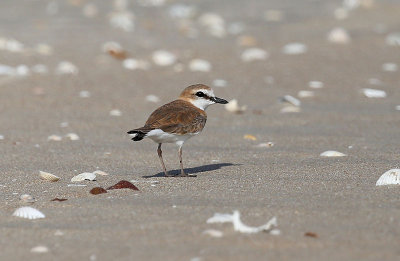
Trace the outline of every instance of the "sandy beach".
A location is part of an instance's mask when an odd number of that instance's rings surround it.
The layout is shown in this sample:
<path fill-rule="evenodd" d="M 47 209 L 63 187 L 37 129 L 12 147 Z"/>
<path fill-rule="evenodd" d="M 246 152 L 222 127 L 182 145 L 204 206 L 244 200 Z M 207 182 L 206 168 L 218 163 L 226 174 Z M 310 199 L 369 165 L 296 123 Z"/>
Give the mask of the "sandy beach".
<path fill-rule="evenodd" d="M 0 5 L 0 199 L 0 260 L 177 260 L 198 261 L 231 260 L 398 260 L 400 256 L 400 185 L 376 186 L 378 178 L 388 170 L 400 168 L 400 90 L 400 0 L 363 0 L 355 1 L 321 0 L 282 1 L 274 0 L 177 1 L 173 0 L 89 1 L 84 0 L 20 1 L 3 0 Z M 161 105 L 174 100 L 185 87 L 196 82 L 211 86 L 217 96 L 247 107 L 240 113 L 233 113 L 218 103 L 207 108 L 208 120 L 203 132 L 183 145 L 183 161 L 186 173 L 197 174 L 196 178 L 165 178 L 157 156 L 157 145 L 149 139 L 134 143 L 125 132 L 142 126 L 151 112 Z M 278 233 L 243 233 L 234 230 L 232 223 L 206 223 L 216 213 L 231 214 L 239 210 L 243 224 L 257 228 L 276 216 Z M 179 174 L 178 148 L 171 144 L 164 144 L 163 154 L 167 169 Z M 120 180 L 131 181 L 140 190 L 120 189 L 97 195 L 88 193 L 93 187 L 110 187 Z M 28 205 L 42 212 L 46 218 L 31 220 L 13 216 L 15 209 Z M 95 181 L 71 182 L 71 178 L 82 172 L 103 171 L 110 175 L 97 175 Z M 40 179 L 39 170 L 61 177 L 56 183 Z M 324 151 L 337 151 L 346 155 L 341 157 L 321 157 Z M 24 193 L 35 198 L 32 204 L 19 199 Z M 61 203 L 53 198 L 67 199 Z"/>

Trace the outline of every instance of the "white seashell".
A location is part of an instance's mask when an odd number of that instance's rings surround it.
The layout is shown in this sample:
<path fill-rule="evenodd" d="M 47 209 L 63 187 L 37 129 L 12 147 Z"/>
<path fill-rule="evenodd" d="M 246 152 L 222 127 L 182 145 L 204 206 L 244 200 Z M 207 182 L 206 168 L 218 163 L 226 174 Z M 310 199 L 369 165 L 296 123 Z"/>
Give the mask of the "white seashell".
<path fill-rule="evenodd" d="M 160 98 L 155 95 L 148 95 L 145 97 L 146 101 L 156 103 L 160 102 Z"/>
<path fill-rule="evenodd" d="M 14 39 L 7 39 L 5 45 L 5 50 L 16 53 L 19 53 L 24 51 L 24 45 L 18 41 Z"/>
<path fill-rule="evenodd" d="M 96 179 L 96 174 L 87 172 L 85 172 L 80 174 L 76 176 L 74 176 L 71 180 L 71 182 L 78 182 L 86 180 L 93 181 Z"/>
<path fill-rule="evenodd" d="M 305 44 L 301 43 L 290 43 L 286 45 L 282 48 L 282 51 L 284 54 L 293 55 L 301 54 L 307 52 L 307 47 Z"/>
<path fill-rule="evenodd" d="M 221 223 L 232 222 L 234 227 L 234 230 L 243 233 L 257 233 L 262 231 L 266 232 L 270 232 L 273 228 L 277 226 L 277 220 L 275 216 L 271 219 L 264 225 L 257 227 L 253 227 L 245 225 L 241 220 L 239 211 L 235 210 L 233 213 L 233 215 L 229 214 L 223 214 L 217 213 L 212 217 L 207 220 L 207 223 Z"/>
<path fill-rule="evenodd" d="M 104 176 L 110 175 L 109 174 L 105 172 L 100 170 L 97 170 L 92 173 L 94 174 Z"/>
<path fill-rule="evenodd" d="M 34 253 L 46 253 L 50 250 L 45 246 L 35 246 L 37 247 L 33 247 L 30 251 Z"/>
<path fill-rule="evenodd" d="M 53 49 L 50 45 L 42 43 L 38 44 L 35 48 L 35 51 L 40 54 L 43 55 L 52 55 L 53 53 Z"/>
<path fill-rule="evenodd" d="M 16 70 L 16 75 L 21 76 L 25 76 L 30 75 L 30 70 L 28 66 L 24 65 L 20 65 L 15 68 Z"/>
<path fill-rule="evenodd" d="M 153 53 L 152 58 L 155 64 L 159 65 L 160 66 L 166 66 L 174 64 L 176 61 L 176 56 L 173 54 L 167 51 L 163 50 L 159 50 L 154 52 Z"/>
<path fill-rule="evenodd" d="M 46 65 L 42 64 L 38 64 L 34 65 L 31 69 L 32 72 L 40 74 L 47 74 L 48 72 L 48 67 Z"/>
<path fill-rule="evenodd" d="M 193 6 L 191 6 L 183 4 L 173 4 L 169 9 L 169 15 L 173 18 L 183 19 L 187 19 L 195 16 L 196 12 L 196 8 Z"/>
<path fill-rule="evenodd" d="M 226 36 L 225 22 L 223 18 L 219 15 L 215 13 L 205 13 L 199 17 L 199 24 L 203 26 L 207 29 L 207 32 L 213 36 L 217 37 L 222 38 Z"/>
<path fill-rule="evenodd" d="M 274 143 L 272 142 L 269 142 L 265 143 L 261 143 L 257 145 L 256 146 L 256 147 L 263 148 L 269 148 L 274 146 Z"/>
<path fill-rule="evenodd" d="M 43 213 L 36 209 L 31 207 L 22 207 L 17 209 L 16 209 L 12 215 L 18 217 L 30 219 L 34 219 L 45 218 L 45 216 Z"/>
<path fill-rule="evenodd" d="M 80 139 L 78 135 L 74 133 L 69 133 L 65 135 L 65 137 L 71 139 L 69 140 L 75 141 Z"/>
<path fill-rule="evenodd" d="M 24 194 L 20 196 L 20 200 L 27 203 L 34 203 L 35 201 L 34 197 L 28 194 Z"/>
<path fill-rule="evenodd" d="M 249 48 L 244 51 L 241 56 L 242 61 L 246 62 L 250 62 L 258 60 L 264 60 L 268 58 L 269 56 L 269 55 L 265 50 L 258 48 Z"/>
<path fill-rule="evenodd" d="M 282 21 L 284 16 L 282 11 L 278 10 L 267 10 L 266 12 L 265 10 L 264 16 L 265 20 L 271 22 L 277 22 Z"/>
<path fill-rule="evenodd" d="M 365 96 L 369 98 L 385 98 L 387 95 L 385 91 L 381 90 L 367 88 L 365 88 L 361 90 Z"/>
<path fill-rule="evenodd" d="M 386 63 L 382 65 L 382 69 L 383 71 L 392 72 L 396 72 L 398 69 L 398 65 L 394 63 Z"/>
<path fill-rule="evenodd" d="M 98 9 L 97 6 L 92 3 L 90 3 L 86 4 L 83 8 L 83 13 L 86 17 L 91 18 L 95 17 L 95 15 L 96 17 L 98 13 Z"/>
<path fill-rule="evenodd" d="M 300 107 L 290 105 L 288 106 L 283 107 L 280 111 L 282 113 L 297 113 L 301 111 Z"/>
<path fill-rule="evenodd" d="M 294 97 L 290 95 L 286 95 L 281 98 L 281 102 L 288 103 L 294 106 L 299 107 L 301 105 L 301 101 Z"/>
<path fill-rule="evenodd" d="M 202 59 L 192 59 L 189 64 L 189 68 L 191 71 L 208 72 L 210 71 L 212 67 L 210 63 L 206 60 Z"/>
<path fill-rule="evenodd" d="M 343 28 L 339 27 L 332 29 L 329 33 L 327 37 L 328 41 L 339 44 L 346 44 L 350 42 L 351 41 L 350 36 L 347 31 Z"/>
<path fill-rule="evenodd" d="M 319 155 L 322 157 L 340 157 L 347 156 L 346 154 L 336 151 L 326 151 L 322 153 Z"/>
<path fill-rule="evenodd" d="M 277 235 L 281 235 L 281 231 L 278 229 L 274 229 L 270 230 L 269 234 L 277 236 Z"/>
<path fill-rule="evenodd" d="M 60 178 L 60 177 L 54 175 L 50 173 L 42 171 L 39 171 L 39 175 L 41 179 L 53 182 L 55 182 L 61 179 Z"/>
<path fill-rule="evenodd" d="M 223 236 L 223 232 L 218 230 L 213 229 L 210 229 L 203 231 L 202 235 L 203 234 L 208 235 L 212 237 L 221 238 Z"/>
<path fill-rule="evenodd" d="M 111 52 L 118 53 L 124 52 L 124 50 L 120 44 L 114 41 L 110 41 L 103 44 L 102 47 L 103 52 L 107 53 Z"/>
<path fill-rule="evenodd" d="M 109 23 L 115 28 L 123 30 L 127 32 L 129 32 L 133 31 L 135 26 L 134 21 L 134 14 L 128 11 L 117 11 L 119 12 L 114 12 L 110 14 L 109 19 Z"/>
<path fill-rule="evenodd" d="M 215 79 L 212 83 L 213 86 L 216 87 L 226 87 L 227 85 L 227 81 L 222 79 Z"/>
<path fill-rule="evenodd" d="M 380 177 L 376 183 L 376 186 L 387 185 L 395 185 L 400 184 L 400 169 L 392 169 L 388 171 L 387 171 Z"/>
<path fill-rule="evenodd" d="M 5 65 L 1 64 L 0 65 L 0 75 L 6 75 L 11 76 L 16 75 L 16 69 L 10 66 Z"/>
<path fill-rule="evenodd" d="M 395 107 L 396 110 L 400 111 L 400 105 L 398 105 L 396 106 Z"/>
<path fill-rule="evenodd" d="M 312 88 L 316 89 L 323 88 L 324 86 L 323 82 L 317 81 L 310 81 L 308 84 L 309 87 Z"/>
<path fill-rule="evenodd" d="M 4 135 L 1 135 L 0 133 L 0 140 L 4 140 Z"/>
<path fill-rule="evenodd" d="M 230 112 L 237 113 L 242 113 L 247 110 L 247 106 L 240 106 L 238 105 L 238 101 L 235 99 L 232 100 L 228 102 L 230 103 L 226 104 L 225 105 L 225 109 Z"/>
<path fill-rule="evenodd" d="M 62 137 L 57 135 L 52 135 L 48 136 L 47 140 L 50 141 L 61 141 L 62 139 Z"/>
<path fill-rule="evenodd" d="M 387 36 L 385 40 L 386 44 L 392 46 L 400 46 L 400 32 L 394 32 L 396 33 L 392 33 L 388 35 Z"/>
<path fill-rule="evenodd" d="M 121 111 L 117 109 L 112 109 L 114 110 L 111 110 L 109 114 L 111 115 L 109 116 L 117 116 L 117 117 L 122 115 L 122 112 Z"/>
<path fill-rule="evenodd" d="M 79 93 L 79 97 L 82 98 L 88 98 L 92 95 L 91 94 L 89 91 L 83 90 L 85 91 L 80 91 Z"/>
<path fill-rule="evenodd" d="M 63 61 L 59 63 L 56 69 L 56 74 L 60 75 L 65 74 L 74 74 L 72 75 L 78 74 L 79 70 L 77 66 L 76 66 L 70 62 L 66 61 Z"/>
<path fill-rule="evenodd" d="M 303 98 L 313 97 L 315 96 L 315 92 L 314 91 L 302 90 L 298 92 L 298 97 Z"/>
<path fill-rule="evenodd" d="M 128 69 L 129 70 L 135 70 L 139 69 L 146 70 L 150 68 L 150 66 L 149 62 L 142 60 L 138 60 L 130 58 L 123 60 L 123 64 L 124 68 Z"/>

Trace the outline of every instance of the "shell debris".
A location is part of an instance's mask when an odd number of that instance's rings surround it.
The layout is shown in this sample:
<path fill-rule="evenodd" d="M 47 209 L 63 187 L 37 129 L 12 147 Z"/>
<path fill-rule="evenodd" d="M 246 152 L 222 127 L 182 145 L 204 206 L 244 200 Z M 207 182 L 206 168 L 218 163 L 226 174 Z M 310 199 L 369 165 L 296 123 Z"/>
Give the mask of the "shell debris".
<path fill-rule="evenodd" d="M 107 53 L 113 57 L 117 59 L 125 59 L 127 55 L 127 54 L 120 44 L 116 42 L 112 41 L 111 41 L 103 44 L 102 48 L 103 52 Z"/>
<path fill-rule="evenodd" d="M 20 196 L 20 200 L 26 203 L 34 203 L 36 201 L 34 197 L 28 194 L 24 194 Z"/>
<path fill-rule="evenodd" d="M 232 100 L 227 103 L 229 104 L 225 104 L 225 109 L 230 112 L 238 114 L 245 112 L 247 108 L 247 106 L 240 106 L 238 105 L 238 101 L 235 99 Z"/>
<path fill-rule="evenodd" d="M 16 209 L 12 215 L 18 217 L 29 219 L 36 219 L 45 218 L 45 216 L 43 213 L 36 209 L 31 207 L 22 207 L 17 209 Z"/>
<path fill-rule="evenodd" d="M 144 60 L 139 60 L 130 58 L 123 60 L 123 67 L 129 70 L 138 70 L 136 69 L 146 70 L 150 68 L 150 63 Z"/>
<path fill-rule="evenodd" d="M 109 174 L 105 172 L 100 170 L 95 170 L 97 171 L 92 172 L 97 175 L 105 176 L 109 175 Z"/>
<path fill-rule="evenodd" d="M 336 151 L 329 150 L 331 151 L 326 151 L 320 154 L 321 157 L 342 157 L 347 156 L 346 154 Z"/>
<path fill-rule="evenodd" d="M 62 139 L 62 137 L 57 135 L 52 135 L 48 136 L 47 140 L 50 141 L 61 141 Z"/>
<path fill-rule="evenodd" d="M 33 253 L 45 253 L 49 252 L 49 251 L 48 247 L 40 245 L 39 246 L 33 247 L 30 251 Z"/>
<path fill-rule="evenodd" d="M 280 111 L 280 113 L 297 113 L 301 112 L 301 108 L 296 106 L 291 105 L 283 107 Z"/>
<path fill-rule="evenodd" d="M 389 185 L 396 185 L 400 184 L 400 169 L 392 169 L 387 171 L 383 174 L 381 176 L 377 181 L 376 184 L 376 186 Z"/>
<path fill-rule="evenodd" d="M 156 103 L 160 102 L 160 98 L 158 96 L 154 95 L 147 95 L 145 99 L 147 100 L 145 101 Z"/>
<path fill-rule="evenodd" d="M 269 142 L 265 143 L 261 143 L 257 145 L 256 146 L 256 147 L 263 148 L 270 148 L 274 146 L 275 144 L 272 142 Z"/>
<path fill-rule="evenodd" d="M 375 89 L 366 88 L 362 89 L 363 94 L 368 98 L 385 98 L 387 95 L 385 91 L 376 89 Z"/>
<path fill-rule="evenodd" d="M 338 27 L 333 29 L 329 32 L 329 33 L 327 37 L 328 41 L 333 43 L 342 44 L 346 44 L 350 42 L 351 40 L 349 33 L 344 28 Z"/>
<path fill-rule="evenodd" d="M 57 65 L 56 70 L 56 74 L 60 75 L 69 74 L 74 75 L 78 74 L 79 70 L 77 66 L 68 61 L 62 61 Z"/>
<path fill-rule="evenodd" d="M 52 182 L 56 182 L 56 181 L 60 180 L 60 177 L 57 176 L 47 172 L 41 171 L 39 171 L 39 175 L 41 179 Z"/>
<path fill-rule="evenodd" d="M 82 98 L 88 98 L 92 95 L 91 94 L 89 91 L 85 90 L 79 92 L 79 97 Z"/>
<path fill-rule="evenodd" d="M 195 7 L 193 6 L 188 5 L 184 4 L 175 4 L 170 7 L 168 12 L 170 16 L 170 17 L 180 19 L 187 19 L 191 18 L 195 16 L 197 11 Z"/>
<path fill-rule="evenodd" d="M 223 237 L 223 232 L 218 230 L 212 229 L 208 229 L 204 231 L 203 230 L 202 234 L 211 236 L 212 237 L 220 238 Z"/>
<path fill-rule="evenodd" d="M 395 33 L 391 33 L 388 35 L 387 36 L 385 40 L 386 44 L 390 46 L 400 46 L 400 32 L 393 32 Z"/>
<path fill-rule="evenodd" d="M 113 116 L 118 117 L 122 115 L 122 112 L 121 111 L 117 109 L 114 109 L 109 112 L 110 116 Z"/>
<path fill-rule="evenodd" d="M 3 137 L 5 136 L 0 134 L 0 140 L 4 140 L 5 137 Z"/>
<path fill-rule="evenodd" d="M 324 86 L 323 82 L 319 81 L 310 81 L 308 84 L 309 87 L 315 89 L 319 89 L 324 87 Z"/>
<path fill-rule="evenodd" d="M 306 53 L 308 48 L 307 47 L 305 44 L 296 42 L 294 43 L 290 43 L 286 45 L 282 48 L 282 52 L 285 54 L 290 55 L 296 55 Z"/>
<path fill-rule="evenodd" d="M 75 133 L 69 133 L 64 136 L 72 141 L 75 141 L 80 139 L 80 137 Z"/>
<path fill-rule="evenodd" d="M 189 65 L 189 69 L 192 71 L 203 72 L 207 72 L 211 71 L 212 66 L 210 62 L 206 60 L 202 59 L 194 59 L 190 61 Z"/>
<path fill-rule="evenodd" d="M 133 31 L 135 27 L 134 20 L 135 17 L 133 13 L 128 11 L 118 11 L 111 13 L 109 16 L 109 22 L 111 26 L 117 29 L 120 29 L 126 32 L 131 32 Z"/>
<path fill-rule="evenodd" d="M 215 79 L 214 81 L 213 79 L 212 85 L 215 87 L 226 87 L 227 85 L 227 81 L 223 79 Z"/>
<path fill-rule="evenodd" d="M 83 172 L 85 173 L 82 173 L 73 177 L 72 179 L 71 177 L 71 182 L 78 182 L 86 180 L 93 181 L 97 180 L 96 179 L 96 174 L 87 172 Z"/>
<path fill-rule="evenodd" d="M 315 92 L 314 91 L 302 90 L 298 92 L 298 97 L 301 98 L 306 98 L 313 97 L 315 96 Z"/>
<path fill-rule="evenodd" d="M 242 61 L 246 62 L 250 62 L 260 60 L 266 60 L 269 56 L 268 52 L 262 49 L 258 48 L 248 48 L 250 49 L 246 49 L 241 55 L 241 57 Z"/>
<path fill-rule="evenodd" d="M 398 65 L 394 63 L 386 63 L 382 65 L 382 70 L 388 72 L 394 72 L 398 71 Z"/>
<path fill-rule="evenodd" d="M 247 134 L 243 136 L 244 139 L 249 140 L 255 141 L 258 139 L 256 137 L 250 134 Z"/>
<path fill-rule="evenodd" d="M 177 59 L 175 55 L 172 53 L 165 50 L 158 50 L 154 52 L 153 51 L 152 58 L 154 63 L 159 66 L 167 66 L 171 65 L 175 63 Z"/>
<path fill-rule="evenodd" d="M 226 36 L 225 22 L 223 18 L 218 14 L 214 13 L 204 13 L 199 17 L 198 21 L 200 25 L 206 28 L 207 32 L 211 35 L 215 37 L 222 38 Z"/>
<path fill-rule="evenodd" d="M 294 106 L 299 107 L 301 105 L 301 101 L 294 97 L 290 95 L 286 95 L 284 96 L 279 100 L 284 103 L 288 103 Z"/>

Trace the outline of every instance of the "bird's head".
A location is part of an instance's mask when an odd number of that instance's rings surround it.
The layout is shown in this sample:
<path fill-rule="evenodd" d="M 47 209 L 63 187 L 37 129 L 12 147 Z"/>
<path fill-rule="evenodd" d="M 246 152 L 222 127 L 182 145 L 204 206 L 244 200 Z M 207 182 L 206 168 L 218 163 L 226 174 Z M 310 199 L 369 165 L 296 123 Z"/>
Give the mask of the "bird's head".
<path fill-rule="evenodd" d="M 205 110 L 208 106 L 213 104 L 216 103 L 225 104 L 229 102 L 225 100 L 215 96 L 213 90 L 209 87 L 205 85 L 201 84 L 195 84 L 197 85 L 192 85 L 184 89 L 182 93 L 180 95 L 179 99 L 187 101 L 191 103 L 195 106 L 202 110 Z"/>

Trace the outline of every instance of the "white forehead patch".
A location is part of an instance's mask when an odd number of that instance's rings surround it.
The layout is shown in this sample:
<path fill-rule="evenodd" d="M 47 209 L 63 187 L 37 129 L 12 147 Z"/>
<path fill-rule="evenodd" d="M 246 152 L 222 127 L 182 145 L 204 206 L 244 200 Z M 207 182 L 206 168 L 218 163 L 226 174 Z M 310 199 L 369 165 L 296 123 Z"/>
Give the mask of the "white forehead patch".
<path fill-rule="evenodd" d="M 190 101 L 192 104 L 202 110 L 204 110 L 210 105 L 216 103 L 212 101 L 211 100 L 199 97 L 198 98 Z M 201 89 L 200 89 L 195 92 L 202 92 L 206 95 L 210 97 L 215 97 L 213 90 Z"/>

